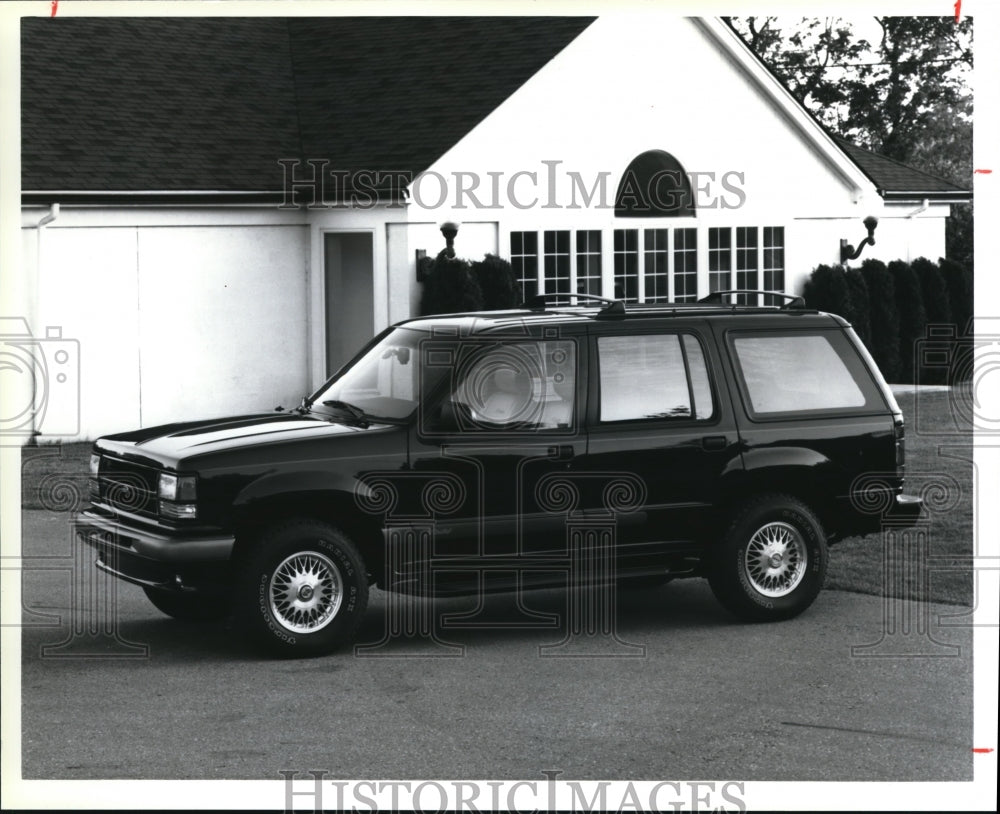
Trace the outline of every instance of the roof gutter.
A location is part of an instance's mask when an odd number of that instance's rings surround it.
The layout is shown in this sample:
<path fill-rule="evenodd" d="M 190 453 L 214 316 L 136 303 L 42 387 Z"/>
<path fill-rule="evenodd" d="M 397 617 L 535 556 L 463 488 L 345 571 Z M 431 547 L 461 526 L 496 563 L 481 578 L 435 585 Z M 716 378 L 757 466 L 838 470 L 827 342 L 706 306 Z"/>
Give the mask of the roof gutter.
<path fill-rule="evenodd" d="M 974 199 L 971 192 L 922 191 L 918 190 L 908 191 L 891 191 L 879 190 L 881 197 L 888 203 L 912 203 L 920 205 L 934 203 L 943 203 L 947 204 L 958 203 L 970 203 Z"/>
<path fill-rule="evenodd" d="M 374 203 L 384 205 L 405 203 L 405 195 L 399 193 L 389 194 L 382 190 L 367 190 L 355 193 L 347 189 L 335 199 L 324 200 L 321 207 L 317 202 L 296 203 L 284 190 L 270 191 L 180 190 L 175 191 L 153 190 L 35 190 L 21 192 L 22 205 L 44 205 L 53 203 L 57 199 L 72 205 L 201 205 L 205 206 L 225 204 L 240 205 L 264 205 L 290 209 L 350 208 L 354 206 L 370 206 Z"/>

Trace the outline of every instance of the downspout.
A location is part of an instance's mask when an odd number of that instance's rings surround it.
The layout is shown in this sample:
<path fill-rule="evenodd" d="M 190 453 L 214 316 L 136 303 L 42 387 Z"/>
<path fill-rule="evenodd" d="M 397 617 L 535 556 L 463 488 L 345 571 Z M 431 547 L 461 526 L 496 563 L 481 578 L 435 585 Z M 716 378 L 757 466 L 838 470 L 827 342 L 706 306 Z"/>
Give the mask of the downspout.
<path fill-rule="evenodd" d="M 48 212 L 35 224 L 36 234 L 36 271 L 31 292 L 30 312 L 31 322 L 29 327 L 37 326 L 38 321 L 38 293 L 43 266 L 43 248 L 42 233 L 45 227 L 53 222 L 60 216 L 60 203 L 52 203 Z M 41 433 L 37 425 L 38 416 L 35 410 L 32 410 L 32 433 L 27 445 L 34 445 L 36 437 Z M 32 392 L 32 404 L 34 404 L 37 393 Z"/>
<path fill-rule="evenodd" d="M 58 203 L 51 204 L 49 212 L 37 223 L 35 228 L 40 229 L 57 219 L 60 213 L 60 204 Z"/>
<path fill-rule="evenodd" d="M 923 213 L 928 210 L 929 206 L 929 199 L 925 198 L 919 207 L 905 216 L 909 219 L 911 219 Z"/>

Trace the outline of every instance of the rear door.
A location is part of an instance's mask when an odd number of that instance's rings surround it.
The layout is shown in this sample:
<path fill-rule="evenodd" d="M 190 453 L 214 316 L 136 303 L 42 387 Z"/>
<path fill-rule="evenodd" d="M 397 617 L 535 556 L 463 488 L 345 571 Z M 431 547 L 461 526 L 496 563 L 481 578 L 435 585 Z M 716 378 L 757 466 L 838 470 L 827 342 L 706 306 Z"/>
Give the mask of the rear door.
<path fill-rule="evenodd" d="M 617 477 L 629 486 L 590 496 L 589 510 L 610 512 L 616 519 L 620 569 L 641 568 L 648 559 L 697 547 L 727 480 L 742 469 L 739 438 L 714 339 L 705 320 L 651 319 L 593 328 L 590 343 L 591 364 L 587 422 L 590 445 L 585 467 L 596 480 L 601 474 L 611 483 Z M 627 494 L 628 488 L 642 491 L 633 496 Z"/>

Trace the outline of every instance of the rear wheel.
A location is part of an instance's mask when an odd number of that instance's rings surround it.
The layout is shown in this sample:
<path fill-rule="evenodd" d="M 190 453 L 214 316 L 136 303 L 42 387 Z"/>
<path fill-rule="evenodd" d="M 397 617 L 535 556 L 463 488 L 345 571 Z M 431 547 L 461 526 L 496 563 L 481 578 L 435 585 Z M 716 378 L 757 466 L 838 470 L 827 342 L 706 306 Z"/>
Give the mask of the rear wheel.
<path fill-rule="evenodd" d="M 759 496 L 738 508 L 717 550 L 709 576 L 709 581 L 714 594 L 727 609 L 742 618 L 754 621 L 775 621 L 796 616 L 812 604 L 823 585 L 828 557 L 824 532 L 813 512 L 801 501 L 791 496 L 775 494 Z"/>
<path fill-rule="evenodd" d="M 143 587 L 146 596 L 155 607 L 165 614 L 179 620 L 192 622 L 216 620 L 227 616 L 231 607 L 225 595 L 175 591 L 147 587 Z"/>
<path fill-rule="evenodd" d="M 239 570 L 236 591 L 236 609 L 238 618 L 252 638 L 271 652 L 286 656 L 307 656 L 328 653 L 350 640 L 367 608 L 368 584 L 364 563 L 354 543 L 344 534 L 329 524 L 312 520 L 295 520 L 267 530 L 246 554 Z"/>

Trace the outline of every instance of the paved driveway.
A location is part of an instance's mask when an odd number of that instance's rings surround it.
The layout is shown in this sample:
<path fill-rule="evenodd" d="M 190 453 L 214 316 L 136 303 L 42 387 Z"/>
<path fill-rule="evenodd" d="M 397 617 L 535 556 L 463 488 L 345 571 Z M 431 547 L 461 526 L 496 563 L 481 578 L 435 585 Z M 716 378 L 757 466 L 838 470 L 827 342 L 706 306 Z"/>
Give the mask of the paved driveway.
<path fill-rule="evenodd" d="M 507 623 L 532 619 L 507 595 L 490 595 L 478 613 L 471 598 L 419 604 L 432 617 L 466 613 L 487 627 L 438 630 L 447 643 L 396 637 L 358 657 L 350 652 L 314 660 L 269 662 L 242 647 L 225 624 L 202 626 L 180 624 L 160 615 L 134 586 L 119 585 L 116 614 L 108 616 L 102 580 L 93 580 L 89 555 L 81 557 L 76 596 L 70 591 L 74 552 L 66 535 L 66 515 L 26 510 L 24 520 L 26 626 L 22 629 L 23 769 L 25 778 L 277 778 L 279 770 L 324 769 L 341 778 L 540 778 L 543 770 L 561 770 L 568 779 L 913 780 L 968 780 L 972 778 L 972 656 L 969 630 L 937 625 L 938 615 L 962 609 L 902 602 L 888 606 L 897 622 L 912 625 L 910 634 L 885 635 L 884 603 L 877 597 L 826 591 L 806 614 L 790 622 L 768 625 L 738 625 L 718 607 L 704 581 L 680 581 L 655 590 L 631 590 L 620 596 L 616 641 L 602 637 L 574 640 L 562 650 L 547 648 L 565 638 L 559 628 L 514 628 Z M 386 595 L 376 590 L 360 641 L 378 645 L 387 626 Z M 565 617 L 567 592 L 545 591 L 524 595 L 530 612 Z"/>

